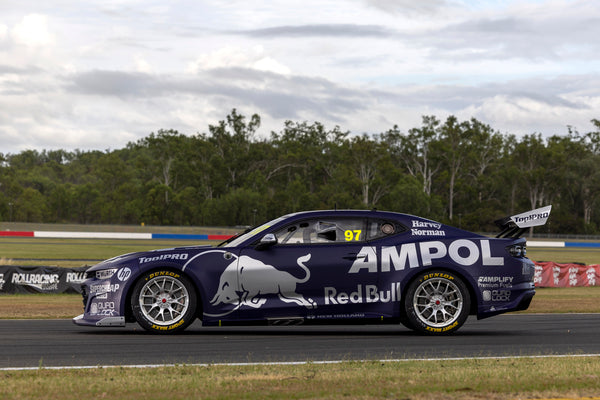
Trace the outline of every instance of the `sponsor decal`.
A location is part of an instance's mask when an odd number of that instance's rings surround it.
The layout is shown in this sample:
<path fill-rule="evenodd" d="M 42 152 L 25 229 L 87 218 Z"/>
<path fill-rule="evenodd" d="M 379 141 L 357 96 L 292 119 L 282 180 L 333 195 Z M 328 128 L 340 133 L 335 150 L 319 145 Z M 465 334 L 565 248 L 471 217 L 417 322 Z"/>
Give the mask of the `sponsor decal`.
<path fill-rule="evenodd" d="M 115 303 L 110 301 L 104 302 L 93 302 L 90 306 L 90 315 L 113 316 L 116 314 Z"/>
<path fill-rule="evenodd" d="M 534 284 L 537 286 L 541 284 L 542 282 L 543 276 L 542 278 L 543 268 L 541 265 L 537 265 L 536 263 L 535 267 Z"/>
<path fill-rule="evenodd" d="M 182 319 L 177 322 L 171 325 L 167 326 L 162 326 L 154 324 L 151 327 L 151 329 L 155 330 L 164 331 L 172 330 L 180 326 L 185 322 L 184 319 Z"/>
<path fill-rule="evenodd" d="M 448 274 L 444 273 L 439 273 L 435 272 L 437 273 L 432 273 L 428 274 L 423 277 L 423 281 L 434 278 L 440 278 L 438 277 L 444 278 L 450 280 L 454 280 L 454 277 Z"/>
<path fill-rule="evenodd" d="M 486 301 L 501 302 L 505 302 L 510 301 L 511 291 L 509 290 L 484 290 L 482 293 L 483 300 Z"/>
<path fill-rule="evenodd" d="M 216 293 L 210 302 L 214 306 L 225 304 L 235 304 L 234 308 L 226 313 L 217 315 L 204 313 L 208 316 L 223 316 L 229 314 L 243 306 L 258 308 L 262 307 L 268 300 L 262 296 L 266 294 L 277 294 L 280 300 L 287 303 L 294 303 L 312 310 L 318 306 L 315 301 L 296 292 L 296 288 L 298 284 L 306 283 L 310 278 L 310 271 L 305 264 L 311 257 L 311 253 L 297 258 L 297 264 L 306 272 L 304 277 L 298 278 L 285 271 L 281 271 L 270 265 L 265 264 L 261 261 L 247 256 L 242 256 L 228 265 L 221 275 Z"/>
<path fill-rule="evenodd" d="M 148 280 L 159 276 L 168 276 L 176 278 L 179 278 L 180 276 L 180 275 L 174 272 L 168 271 L 158 271 L 160 272 L 156 272 L 149 275 Z"/>
<path fill-rule="evenodd" d="M 560 278 L 560 267 L 558 266 L 554 266 L 553 269 L 553 278 L 554 284 L 555 286 L 559 286 Z"/>
<path fill-rule="evenodd" d="M 102 284 L 98 284 L 90 285 L 89 290 L 91 295 L 92 294 L 103 294 L 111 292 L 112 293 L 116 292 L 119 290 L 120 286 L 119 284 L 113 284 L 106 283 Z"/>
<path fill-rule="evenodd" d="M 445 236 L 446 232 L 444 231 L 430 230 L 425 230 L 412 228 L 411 231 L 411 235 L 414 236 Z"/>
<path fill-rule="evenodd" d="M 116 268 L 109 268 L 111 269 L 107 269 L 96 271 L 95 273 L 96 279 L 101 280 L 110 279 L 114 274 L 117 270 Z"/>
<path fill-rule="evenodd" d="M 551 210 L 552 206 L 547 206 L 533 210 L 510 217 L 516 225 L 521 228 L 525 228 L 529 227 L 534 226 L 544 225 L 549 217 Z"/>
<path fill-rule="evenodd" d="M 178 260 L 182 261 L 188 259 L 189 255 L 188 253 L 174 253 L 170 254 L 162 254 L 157 256 L 151 257 L 140 257 L 139 260 L 139 264 L 144 264 L 144 263 L 160 261 L 171 260 Z"/>
<path fill-rule="evenodd" d="M 454 262 L 460 265 L 467 266 L 478 264 L 485 266 L 504 266 L 504 257 L 491 255 L 490 240 L 476 240 L 458 239 L 447 244 L 440 241 L 431 241 L 416 243 L 406 243 L 399 246 L 382 246 L 378 256 L 375 247 L 369 246 L 362 247 L 359 253 L 359 257 L 354 261 L 348 272 L 353 273 L 367 272 L 372 273 L 382 272 L 399 271 L 409 268 L 416 268 L 424 266 L 431 266 L 436 260 L 448 257 Z"/>
<path fill-rule="evenodd" d="M 595 268 L 591 267 L 586 271 L 587 278 L 589 287 L 590 286 L 596 286 L 596 272 Z M 1 290 L 1 285 L 2 279 L 0 275 L 0 277 L 0 288 Z"/>
<path fill-rule="evenodd" d="M 569 282 L 569 286 L 577 286 L 577 274 L 579 270 L 579 268 L 577 267 L 570 267 L 568 270 Z"/>
<path fill-rule="evenodd" d="M 315 316 L 310 316 L 306 319 L 343 319 L 362 318 L 366 317 L 364 313 L 351 313 L 349 314 L 323 314 Z"/>
<path fill-rule="evenodd" d="M 325 305 L 335 305 L 353 303 L 353 304 L 364 303 L 378 303 L 399 302 L 401 299 L 401 293 L 400 282 L 392 282 L 388 290 L 381 290 L 375 285 L 357 285 L 357 290 L 350 293 L 344 292 L 339 292 L 333 287 L 324 287 L 324 298 Z"/>
<path fill-rule="evenodd" d="M 4 274 L 2 273 L 0 273 L 0 290 L 2 290 L 5 283 L 4 276 Z"/>
<path fill-rule="evenodd" d="M 59 274 L 31 273 L 13 273 L 12 278 L 10 282 L 16 285 L 27 286 L 35 288 L 39 290 L 44 291 L 58 290 Z"/>
<path fill-rule="evenodd" d="M 440 229 L 442 225 L 441 223 L 430 222 L 413 220 L 412 222 L 411 235 L 416 236 L 445 236 L 446 232 Z"/>
<path fill-rule="evenodd" d="M 415 228 L 423 228 L 439 230 L 441 228 L 442 224 L 433 222 L 423 221 L 413 220 L 412 223 L 412 227 Z"/>
<path fill-rule="evenodd" d="M 117 277 L 119 281 L 124 282 L 128 280 L 131 276 L 132 272 L 130 268 L 126 267 L 124 267 L 119 270 L 117 274 Z"/>
<path fill-rule="evenodd" d="M 515 277 L 507 276 L 480 276 L 478 279 L 478 286 L 481 288 L 512 288 L 512 283 Z"/>
<path fill-rule="evenodd" d="M 85 279 L 86 273 L 87 272 L 84 271 L 80 272 L 68 272 L 66 275 L 66 283 L 82 283 Z"/>
<path fill-rule="evenodd" d="M 448 326 L 443 328 L 436 328 L 428 326 L 424 327 L 427 331 L 439 333 L 448 331 L 454 328 L 458 325 L 458 321 L 455 321 L 455 322 Z"/>

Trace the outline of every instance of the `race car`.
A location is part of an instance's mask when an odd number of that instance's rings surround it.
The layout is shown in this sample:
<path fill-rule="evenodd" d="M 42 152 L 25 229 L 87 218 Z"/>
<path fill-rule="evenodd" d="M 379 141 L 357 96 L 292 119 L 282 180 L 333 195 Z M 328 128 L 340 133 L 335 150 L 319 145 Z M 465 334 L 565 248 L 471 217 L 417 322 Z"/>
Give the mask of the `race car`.
<path fill-rule="evenodd" d="M 527 309 L 534 295 L 534 264 L 526 256 L 526 240 L 520 236 L 527 228 L 545 224 L 550 214 L 551 205 L 495 221 L 504 230 L 496 237 L 484 236 L 413 215 L 373 210 L 339 210 L 298 212 L 280 217 L 234 237 L 216 246 L 189 246 L 126 254 L 102 262 L 88 269 L 82 286 L 84 313 L 72 319 L 76 325 L 114 327 L 136 322 L 147 331 L 166 334 L 182 331 L 199 317 L 203 326 L 220 326 L 231 324 L 399 323 L 417 332 L 442 335 L 456 332 L 471 314 L 481 319 L 507 312 Z"/>

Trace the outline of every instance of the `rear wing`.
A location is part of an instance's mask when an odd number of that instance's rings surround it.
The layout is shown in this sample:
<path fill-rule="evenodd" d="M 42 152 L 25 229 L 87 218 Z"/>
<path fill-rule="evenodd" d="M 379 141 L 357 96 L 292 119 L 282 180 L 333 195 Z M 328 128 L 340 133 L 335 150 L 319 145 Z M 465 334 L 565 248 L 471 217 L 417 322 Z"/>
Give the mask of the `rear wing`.
<path fill-rule="evenodd" d="M 549 205 L 544 207 L 518 214 L 513 216 L 509 216 L 495 221 L 495 224 L 503 230 L 495 237 L 500 238 L 518 238 L 529 228 L 536 226 L 540 226 L 546 223 L 551 211 L 552 206 Z"/>

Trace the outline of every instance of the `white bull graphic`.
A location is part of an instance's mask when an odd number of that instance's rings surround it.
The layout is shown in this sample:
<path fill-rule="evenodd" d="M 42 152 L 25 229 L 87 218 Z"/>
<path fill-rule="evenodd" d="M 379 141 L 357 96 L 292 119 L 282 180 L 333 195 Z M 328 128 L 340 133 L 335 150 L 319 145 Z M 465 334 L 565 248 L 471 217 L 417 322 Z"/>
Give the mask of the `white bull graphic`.
<path fill-rule="evenodd" d="M 297 263 L 307 274 L 302 278 L 298 278 L 285 271 L 281 271 L 272 266 L 247 256 L 242 256 L 228 265 L 221 275 L 217 291 L 210 303 L 214 306 L 224 303 L 229 304 L 237 303 L 234 309 L 224 314 L 217 315 L 205 314 L 209 316 L 222 316 L 230 313 L 245 305 L 255 308 L 259 308 L 265 304 L 267 299 L 260 296 L 270 294 L 277 294 L 281 300 L 287 303 L 295 303 L 310 309 L 316 308 L 316 303 L 311 299 L 306 299 L 300 294 L 296 293 L 296 285 L 307 282 L 310 277 L 310 270 L 303 264 L 309 261 L 311 254 L 297 258 Z"/>

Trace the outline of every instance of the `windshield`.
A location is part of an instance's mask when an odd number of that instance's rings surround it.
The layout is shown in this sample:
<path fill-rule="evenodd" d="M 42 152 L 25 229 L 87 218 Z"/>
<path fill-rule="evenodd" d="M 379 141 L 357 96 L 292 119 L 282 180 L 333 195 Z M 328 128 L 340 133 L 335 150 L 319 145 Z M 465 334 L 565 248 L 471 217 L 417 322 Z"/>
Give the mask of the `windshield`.
<path fill-rule="evenodd" d="M 287 218 L 289 216 L 283 216 L 258 226 L 250 229 L 243 233 L 225 242 L 221 243 L 218 247 L 234 247 L 238 246 L 243 242 L 255 235 L 265 230 L 274 225 L 282 220 Z"/>

